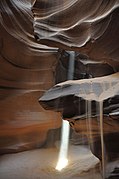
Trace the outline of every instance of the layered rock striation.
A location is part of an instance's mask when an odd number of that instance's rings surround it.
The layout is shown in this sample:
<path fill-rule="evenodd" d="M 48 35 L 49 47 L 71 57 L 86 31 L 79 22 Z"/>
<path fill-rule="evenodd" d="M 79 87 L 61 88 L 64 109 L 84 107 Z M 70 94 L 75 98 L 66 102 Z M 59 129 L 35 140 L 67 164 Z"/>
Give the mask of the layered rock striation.
<path fill-rule="evenodd" d="M 33 28 L 33 15 L 31 9 L 32 5 L 30 1 L 18 1 L 10 0 L 8 1 L 4 0 L 0 2 L 0 9 L 1 13 L 0 20 L 0 153 L 4 153 L 15 152 L 37 148 L 41 147 L 46 141 L 49 130 L 59 128 L 61 125 L 60 115 L 57 113 L 46 111 L 40 106 L 38 102 L 39 96 L 41 96 L 44 92 L 55 84 L 55 67 L 57 63 L 58 54 L 56 49 L 52 49 L 37 43 L 34 37 Z"/>

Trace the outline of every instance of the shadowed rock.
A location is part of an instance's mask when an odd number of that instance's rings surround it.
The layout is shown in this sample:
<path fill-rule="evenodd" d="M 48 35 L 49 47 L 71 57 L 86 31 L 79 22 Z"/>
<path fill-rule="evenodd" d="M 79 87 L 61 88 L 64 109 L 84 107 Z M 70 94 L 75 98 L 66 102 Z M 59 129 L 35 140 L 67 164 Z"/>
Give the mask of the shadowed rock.
<path fill-rule="evenodd" d="M 101 144 L 100 119 L 100 115 L 103 115 L 103 130 L 104 138 L 105 154 L 106 162 L 116 161 L 119 157 L 119 145 L 117 142 L 119 135 L 119 73 L 103 77 L 97 78 L 78 80 L 72 80 L 57 84 L 52 88 L 45 93 L 39 100 L 40 104 L 46 109 L 61 112 L 64 120 L 68 120 L 72 128 L 78 133 L 83 136 L 87 136 L 89 140 L 90 145 L 92 153 L 96 156 L 102 161 L 102 155 L 101 150 L 102 152 Z M 103 108 L 102 110 L 103 114 L 100 114 L 100 104 L 103 100 Z M 90 113 L 86 108 L 87 105 L 90 105 Z M 119 175 L 117 174 L 114 176 L 116 177 Z"/>
<path fill-rule="evenodd" d="M 112 98 L 119 95 L 119 73 L 118 73 L 104 77 L 87 79 L 79 80 L 70 80 L 56 85 L 52 88 L 47 91 L 40 99 L 40 103 L 44 104 L 45 108 L 53 108 L 57 110 L 61 108 L 62 109 L 65 105 L 63 101 L 65 101 L 70 104 L 70 102 L 73 101 L 75 101 L 75 98 L 80 98 L 84 100 L 91 101 L 99 101 L 97 102 L 103 101 L 107 99 Z M 71 101 L 68 101 L 68 97 L 70 99 L 71 97 Z M 73 99 L 74 97 L 74 100 Z"/>

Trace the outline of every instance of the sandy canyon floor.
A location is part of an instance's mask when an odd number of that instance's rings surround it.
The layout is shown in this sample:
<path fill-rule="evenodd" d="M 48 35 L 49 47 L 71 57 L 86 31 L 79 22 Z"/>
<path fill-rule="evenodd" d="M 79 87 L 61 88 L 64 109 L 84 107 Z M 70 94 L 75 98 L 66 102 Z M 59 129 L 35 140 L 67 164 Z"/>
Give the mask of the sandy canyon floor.
<path fill-rule="evenodd" d="M 30 151 L 20 152 L 22 153 L 4 155 L 0 157 L 0 179 L 100 179 L 102 178 L 99 169 L 99 163 L 98 159 L 93 156 L 87 146 L 76 146 L 70 145 L 69 150 L 69 163 L 67 167 L 61 171 L 57 171 L 55 168 L 58 158 L 58 148 L 43 149 L 39 149 Z"/>

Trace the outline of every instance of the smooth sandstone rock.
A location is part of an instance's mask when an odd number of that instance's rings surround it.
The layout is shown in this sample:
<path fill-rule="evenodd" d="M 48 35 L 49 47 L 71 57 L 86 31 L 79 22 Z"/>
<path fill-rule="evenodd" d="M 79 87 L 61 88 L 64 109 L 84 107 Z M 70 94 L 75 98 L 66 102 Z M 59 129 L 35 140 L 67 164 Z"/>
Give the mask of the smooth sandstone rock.
<path fill-rule="evenodd" d="M 16 152 L 42 147 L 46 141 L 48 136 L 48 132 L 52 129 L 57 129 L 61 127 L 61 123 L 60 114 L 52 112 L 47 112 L 40 106 L 38 102 L 39 96 L 42 96 L 43 92 L 50 88 L 54 84 L 54 70 L 57 63 L 57 50 L 51 50 L 51 49 L 38 44 L 35 40 L 33 30 L 33 16 L 31 10 L 31 5 L 30 1 L 1 1 L 0 4 L 1 15 L 0 20 L 0 153 L 7 153 Z"/>

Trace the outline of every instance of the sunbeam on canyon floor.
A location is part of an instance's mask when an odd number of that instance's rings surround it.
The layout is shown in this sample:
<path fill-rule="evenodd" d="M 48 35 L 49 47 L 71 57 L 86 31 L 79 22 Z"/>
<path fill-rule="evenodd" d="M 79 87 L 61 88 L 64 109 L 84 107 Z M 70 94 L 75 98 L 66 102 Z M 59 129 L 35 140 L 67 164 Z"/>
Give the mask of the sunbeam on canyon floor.
<path fill-rule="evenodd" d="M 47 149 L 41 149 L 23 152 L 15 154 L 10 154 L 1 156 L 0 159 L 0 178 L 3 179 L 22 179 L 55 179 L 80 179 L 101 179 L 101 177 L 99 169 L 99 163 L 98 159 L 93 156 L 88 148 L 84 146 L 76 146 L 70 145 L 69 148 L 69 161 L 68 166 L 60 171 L 58 171 L 55 169 L 58 157 L 58 153 L 59 149 L 55 148 Z"/>

